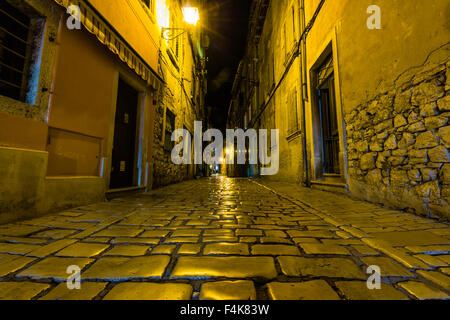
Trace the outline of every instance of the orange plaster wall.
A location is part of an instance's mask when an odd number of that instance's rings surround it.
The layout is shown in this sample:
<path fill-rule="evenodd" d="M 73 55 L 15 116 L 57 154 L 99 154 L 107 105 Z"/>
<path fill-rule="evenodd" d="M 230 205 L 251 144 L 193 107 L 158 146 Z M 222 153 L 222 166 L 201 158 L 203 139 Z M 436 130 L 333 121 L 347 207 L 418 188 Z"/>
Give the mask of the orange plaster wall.
<path fill-rule="evenodd" d="M 115 57 L 91 34 L 84 30 L 68 30 L 64 25 L 61 29 L 59 40 L 58 56 L 53 89 L 52 102 L 50 109 L 49 126 L 107 140 L 113 92 L 115 65 Z"/>
<path fill-rule="evenodd" d="M 46 145 L 48 128 L 46 123 L 41 122 L 34 120 L 14 116 L 3 113 L 0 113 L 0 146 L 7 147 L 27 149 L 32 149 L 42 151 L 46 151 Z"/>
<path fill-rule="evenodd" d="M 99 176 L 99 162 L 101 150 L 101 143 L 99 139 L 93 138 L 56 129 L 49 128 L 49 141 L 48 150 L 49 154 L 47 176 L 68 176 L 72 175 L 83 176 Z"/>
<path fill-rule="evenodd" d="M 147 13 L 143 10 L 142 5 L 139 0 L 132 0 L 128 1 L 120 0 L 88 0 L 96 9 L 118 32 L 145 61 L 154 70 L 158 70 L 158 54 L 159 46 L 158 42 L 160 30 L 156 23 L 156 18 L 152 21 Z"/>
<path fill-rule="evenodd" d="M 98 176 L 99 160 L 105 155 L 110 125 L 116 59 L 112 53 L 96 39 L 96 37 L 85 30 L 68 30 L 63 24 L 58 37 L 58 54 L 54 79 L 54 85 L 52 94 L 49 119 L 50 135 L 49 139 L 50 143 L 47 147 L 49 156 L 47 176 Z"/>
<path fill-rule="evenodd" d="M 85 30 L 68 30 L 63 23 L 58 36 L 58 51 L 54 77 L 48 126 L 51 130 L 50 138 L 51 144 L 46 147 L 49 152 L 49 165 L 47 174 L 51 176 L 71 176 L 92 175 L 98 171 L 98 162 L 101 158 L 106 156 L 106 149 L 109 144 L 108 137 L 111 124 L 111 109 L 115 94 L 114 81 L 118 66 L 121 62 L 107 47 L 100 43 L 96 37 Z M 135 49 L 153 69 L 157 70 L 158 58 L 158 49 L 151 38 L 159 33 L 158 27 L 150 22 L 148 15 L 140 8 L 141 4 L 137 1 L 130 7 L 127 1 L 110 0 L 106 6 L 104 1 L 91 0 L 91 2 L 109 22 Z M 153 103 L 149 102 L 150 111 L 149 118 L 149 137 L 153 137 L 154 111 Z M 148 159 L 152 159 L 153 138 L 150 138 L 148 144 Z M 96 152 L 100 147 L 100 155 Z"/>

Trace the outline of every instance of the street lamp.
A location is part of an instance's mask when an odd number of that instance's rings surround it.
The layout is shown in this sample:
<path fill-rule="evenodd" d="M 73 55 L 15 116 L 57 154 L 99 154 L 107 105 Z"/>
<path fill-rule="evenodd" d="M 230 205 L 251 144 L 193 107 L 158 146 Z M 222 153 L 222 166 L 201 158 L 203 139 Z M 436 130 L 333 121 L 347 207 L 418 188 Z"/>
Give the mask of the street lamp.
<path fill-rule="evenodd" d="M 194 26 L 196 26 L 198 22 L 200 19 L 199 9 L 196 7 L 186 6 L 182 8 L 184 19 L 184 21 L 188 24 Z M 162 34 L 162 38 L 166 40 L 173 40 L 177 38 L 185 33 L 189 31 L 188 28 L 170 28 L 162 27 L 161 30 Z M 175 32 L 179 32 L 178 34 L 174 35 Z"/>
<path fill-rule="evenodd" d="M 199 9 L 195 7 L 187 6 L 182 9 L 182 10 L 184 17 L 184 21 L 189 24 L 192 25 L 196 26 L 199 20 L 200 20 Z"/>

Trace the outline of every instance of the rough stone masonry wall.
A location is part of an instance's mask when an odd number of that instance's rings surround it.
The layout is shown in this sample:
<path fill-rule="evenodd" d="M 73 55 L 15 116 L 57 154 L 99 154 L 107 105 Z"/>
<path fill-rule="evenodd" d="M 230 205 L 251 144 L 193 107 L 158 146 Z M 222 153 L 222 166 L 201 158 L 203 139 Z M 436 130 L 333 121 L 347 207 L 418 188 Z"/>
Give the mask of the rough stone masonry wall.
<path fill-rule="evenodd" d="M 180 182 L 187 178 L 187 169 L 185 165 L 176 165 L 172 163 L 171 157 L 171 153 L 164 150 L 164 146 L 162 142 L 163 137 L 164 121 L 164 110 L 166 106 L 173 105 L 175 104 L 173 97 L 169 89 L 166 87 L 162 90 L 160 90 L 158 106 L 155 113 L 153 160 L 153 180 L 152 187 L 156 188 L 168 185 L 174 183 Z M 182 127 L 181 116 L 176 116 L 176 127 L 178 128 Z"/>
<path fill-rule="evenodd" d="M 450 112 L 450 59 L 446 63 L 424 67 L 416 71 L 410 80 L 399 83 L 404 77 L 399 77 L 396 88 L 366 103 L 362 104 L 346 116 L 350 191 L 353 196 L 414 212 L 418 214 L 450 220 L 450 166 L 449 162 L 450 134 L 449 116 Z"/>

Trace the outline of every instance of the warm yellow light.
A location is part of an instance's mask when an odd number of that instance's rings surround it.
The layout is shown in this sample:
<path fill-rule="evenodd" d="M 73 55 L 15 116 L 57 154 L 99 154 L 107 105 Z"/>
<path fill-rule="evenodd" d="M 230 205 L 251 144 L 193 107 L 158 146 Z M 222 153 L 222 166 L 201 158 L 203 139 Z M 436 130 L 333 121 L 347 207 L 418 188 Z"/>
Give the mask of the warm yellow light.
<path fill-rule="evenodd" d="M 195 7 L 194 7 L 187 6 L 182 9 L 184 17 L 185 22 L 192 25 L 196 26 L 199 20 L 200 20 L 199 9 Z"/>
<path fill-rule="evenodd" d="M 222 157 L 221 157 L 218 159 L 220 164 L 221 164 L 225 163 L 225 159 Z"/>
<path fill-rule="evenodd" d="M 157 0 L 156 5 L 156 12 L 157 22 L 160 28 L 168 28 L 170 27 L 169 23 L 170 19 L 170 14 L 168 5 L 166 4 L 166 0 Z"/>

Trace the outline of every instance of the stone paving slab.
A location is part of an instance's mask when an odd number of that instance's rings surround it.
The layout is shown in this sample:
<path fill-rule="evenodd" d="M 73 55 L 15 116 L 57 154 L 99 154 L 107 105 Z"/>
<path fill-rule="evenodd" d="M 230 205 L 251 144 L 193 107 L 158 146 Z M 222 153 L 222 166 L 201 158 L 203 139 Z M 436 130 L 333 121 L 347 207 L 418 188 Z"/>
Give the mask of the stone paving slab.
<path fill-rule="evenodd" d="M 0 300 L 29 300 L 36 296 L 41 292 L 49 288 L 51 285 L 41 283 L 23 282 L 0 282 Z"/>
<path fill-rule="evenodd" d="M 446 300 L 450 299 L 449 295 L 438 289 L 425 283 L 414 281 L 406 281 L 408 282 L 403 282 L 398 285 L 409 293 L 421 300 L 440 299 L 446 299 Z"/>
<path fill-rule="evenodd" d="M 193 289 L 191 285 L 187 284 L 167 283 L 168 284 L 144 283 L 136 283 L 131 282 L 127 283 L 122 283 L 118 284 L 105 296 L 105 300 L 189 300 L 192 295 Z"/>
<path fill-rule="evenodd" d="M 202 300 L 244 300 L 242 301 L 251 300 L 256 300 L 256 291 L 253 282 L 248 280 L 243 280 L 239 281 L 229 281 L 213 282 L 209 282 L 202 284 L 199 299 Z"/>
<path fill-rule="evenodd" d="M 92 300 L 105 289 L 108 283 L 104 282 L 84 282 L 80 284 L 80 289 L 75 289 L 69 290 L 66 283 L 62 283 L 57 286 L 47 294 L 38 299 L 41 300 Z"/>
<path fill-rule="evenodd" d="M 329 193 L 266 180 L 232 179 L 221 177 L 185 182 L 146 193 L 77 208 L 52 215 L 0 226 L 0 299 L 88 300 L 93 299 L 234 299 L 355 300 L 450 299 L 450 229 L 448 224 Z M 81 269 L 81 290 L 68 290 L 65 282 L 68 278 L 67 267 L 75 265 Z M 368 266 L 379 266 L 381 273 L 381 290 L 368 290 Z"/>
<path fill-rule="evenodd" d="M 66 281 L 68 278 L 67 268 L 71 266 L 77 266 L 82 269 L 93 261 L 92 259 L 82 258 L 75 258 L 71 257 L 69 258 L 49 257 L 49 258 L 41 260 L 17 274 L 16 278 L 30 278 L 36 280 L 40 280 L 51 279 L 58 282 Z"/>
<path fill-rule="evenodd" d="M 4 277 L 11 273 L 15 272 L 22 269 L 27 265 L 36 260 L 35 258 L 24 257 L 20 257 L 9 255 L 5 255 L 5 257 L 0 260 L 0 277 Z"/>
<path fill-rule="evenodd" d="M 170 260 L 169 256 L 163 255 L 154 256 L 138 257 L 129 258 L 127 257 L 106 257 L 98 260 L 83 274 L 83 278 L 89 280 L 116 281 L 122 281 L 135 279 L 156 278 L 162 278 L 166 267 Z"/>
<path fill-rule="evenodd" d="M 180 257 L 171 275 L 172 278 L 202 279 L 219 277 L 234 278 L 257 278 L 272 279 L 276 277 L 277 275 L 273 258 L 265 257 L 241 257 L 230 256 L 226 257 Z"/>
<path fill-rule="evenodd" d="M 56 256 L 67 257 L 83 257 L 90 258 L 95 256 L 106 250 L 110 245 L 103 244 L 81 243 L 76 243 L 69 246 L 59 251 L 55 254 Z"/>
<path fill-rule="evenodd" d="M 274 300 L 340 300 L 340 297 L 338 295 L 326 281 L 322 280 L 316 280 L 312 281 L 308 281 L 299 283 L 287 283 L 273 282 L 268 284 L 267 286 L 269 297 Z"/>
<path fill-rule="evenodd" d="M 398 290 L 395 289 L 392 285 L 384 283 L 381 284 L 381 289 L 367 290 L 367 283 L 362 281 L 340 281 L 335 283 L 336 286 L 341 293 L 347 298 L 351 300 L 406 300 L 409 298 L 407 296 Z"/>
<path fill-rule="evenodd" d="M 340 278 L 357 279 L 367 279 L 366 275 L 362 272 L 355 262 L 349 259 L 341 258 L 316 258 L 294 257 L 283 256 L 278 258 L 279 263 L 282 271 L 285 275 L 293 277 L 309 276 L 318 277 Z"/>

